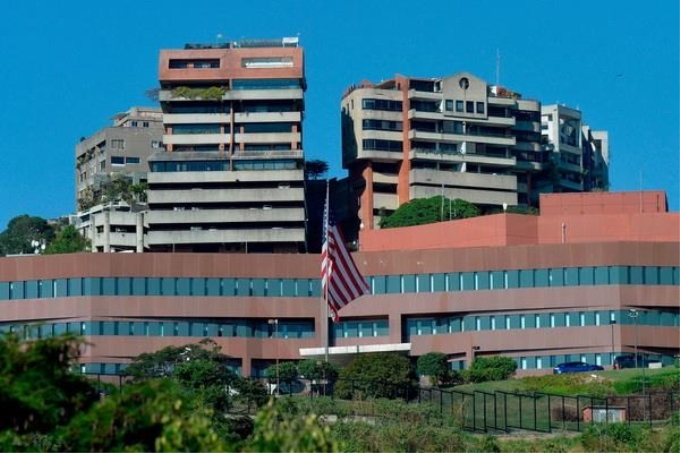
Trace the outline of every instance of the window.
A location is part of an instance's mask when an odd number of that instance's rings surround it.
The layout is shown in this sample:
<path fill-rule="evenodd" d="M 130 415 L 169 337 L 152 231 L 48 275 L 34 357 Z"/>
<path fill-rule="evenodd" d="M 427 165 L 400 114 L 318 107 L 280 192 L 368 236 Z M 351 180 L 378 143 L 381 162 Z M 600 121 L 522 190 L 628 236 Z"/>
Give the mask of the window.
<path fill-rule="evenodd" d="M 243 58 L 241 61 L 243 68 L 280 68 L 293 67 L 293 59 L 290 57 L 261 57 L 257 58 Z"/>
<path fill-rule="evenodd" d="M 445 103 L 445 110 L 448 111 L 453 111 L 453 100 L 446 100 Z"/>
<path fill-rule="evenodd" d="M 158 149 L 163 147 L 162 141 L 154 140 L 152 140 L 151 145 L 152 148 L 154 149 Z"/>
<path fill-rule="evenodd" d="M 477 102 L 476 105 L 476 113 L 479 114 L 483 114 L 485 113 L 485 109 L 484 104 L 483 102 Z"/>
<path fill-rule="evenodd" d="M 140 162 L 140 158 L 138 157 L 126 157 L 125 161 L 127 165 L 128 164 L 139 164 Z"/>
<path fill-rule="evenodd" d="M 362 100 L 362 110 L 371 110 L 394 111 L 402 111 L 402 107 L 403 105 L 402 101 L 396 101 L 380 99 L 375 99 L 367 98 Z"/>
<path fill-rule="evenodd" d="M 122 156 L 112 156 L 111 159 L 111 164 L 114 165 L 124 165 L 125 163 L 125 158 Z"/>
<path fill-rule="evenodd" d="M 125 149 L 125 140 L 123 139 L 112 139 L 111 142 L 111 148 L 116 149 Z"/>
<path fill-rule="evenodd" d="M 149 127 L 149 123 L 148 121 L 144 121 L 142 124 L 142 127 L 147 128 Z"/>
<path fill-rule="evenodd" d="M 456 100 L 455 107 L 455 111 L 458 112 L 463 112 L 463 107 L 464 105 L 462 100 Z"/>
<path fill-rule="evenodd" d="M 474 102 L 472 101 L 466 101 L 466 113 L 474 113 Z"/>

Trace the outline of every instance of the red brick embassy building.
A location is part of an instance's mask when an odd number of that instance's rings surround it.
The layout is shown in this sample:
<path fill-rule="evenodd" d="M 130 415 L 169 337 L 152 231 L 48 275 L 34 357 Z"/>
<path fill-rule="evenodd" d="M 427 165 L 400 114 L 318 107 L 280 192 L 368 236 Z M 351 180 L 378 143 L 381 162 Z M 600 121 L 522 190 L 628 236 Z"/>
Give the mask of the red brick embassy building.
<path fill-rule="evenodd" d="M 664 192 L 629 193 L 590 193 L 542 195 L 540 216 L 500 214 L 418 227 L 363 232 L 355 258 L 372 291 L 340 312 L 341 322 L 330 325 L 329 356 L 339 361 L 361 352 L 396 350 L 413 358 L 434 350 L 448 354 L 453 368 L 464 368 L 474 356 L 506 355 L 517 360 L 520 372 L 545 371 L 565 360 L 583 360 L 609 367 L 615 355 L 639 351 L 668 364 L 680 350 L 680 214 L 668 212 Z M 82 359 L 83 372 L 117 375 L 138 354 L 171 345 L 194 343 L 210 336 L 233 358 L 231 365 L 246 376 L 258 376 L 276 360 L 296 360 L 307 357 L 323 357 L 325 308 L 320 297 L 319 254 L 228 254 L 154 253 L 150 254 L 80 254 L 0 258 L 0 330 L 16 332 L 30 338 L 71 331 L 83 334 L 89 344 Z M 638 318 L 629 316 L 636 309 Z"/>

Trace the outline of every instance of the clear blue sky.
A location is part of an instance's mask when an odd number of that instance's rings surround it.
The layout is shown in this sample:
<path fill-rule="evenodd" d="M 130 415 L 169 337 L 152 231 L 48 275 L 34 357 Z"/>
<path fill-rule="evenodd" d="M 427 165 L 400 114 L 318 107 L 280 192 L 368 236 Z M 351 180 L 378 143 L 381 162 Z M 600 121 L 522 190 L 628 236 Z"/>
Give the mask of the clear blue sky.
<path fill-rule="evenodd" d="M 586 123 L 609 132 L 611 155 L 611 191 L 666 190 L 672 211 L 679 211 L 679 13 L 677 0 L 630 1 L 498 0 L 433 0 L 422 2 L 287 0 L 240 2 L 222 0 L 180 1 L 81 1 L 24 0 L 4 5 L 0 41 L 0 88 L 0 130 L 2 134 L 0 193 L 0 232 L 15 215 L 30 214 L 51 219 L 74 211 L 74 148 L 79 139 L 109 125 L 111 116 L 136 105 L 155 105 L 144 94 L 156 85 L 159 50 L 182 47 L 187 42 L 215 42 L 219 33 L 227 40 L 299 36 L 306 53 L 307 94 L 304 139 L 307 158 L 328 160 L 332 176 L 344 176 L 340 161 L 340 97 L 345 88 L 364 79 L 379 81 L 398 74 L 435 78 L 466 70 L 490 82 L 495 81 L 497 48 L 501 55 L 500 84 L 546 104 L 557 102 L 582 109 Z"/>

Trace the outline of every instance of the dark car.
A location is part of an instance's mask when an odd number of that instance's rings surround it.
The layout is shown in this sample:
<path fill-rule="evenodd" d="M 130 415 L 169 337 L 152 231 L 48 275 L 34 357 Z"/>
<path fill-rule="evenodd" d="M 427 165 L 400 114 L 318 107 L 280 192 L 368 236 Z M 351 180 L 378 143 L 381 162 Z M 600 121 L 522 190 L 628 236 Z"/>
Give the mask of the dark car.
<path fill-rule="evenodd" d="M 584 362 L 578 361 L 573 362 L 568 362 L 562 363 L 553 368 L 553 374 L 573 373 L 578 372 L 599 371 L 604 369 L 602 366 L 591 364 Z"/>
<path fill-rule="evenodd" d="M 636 359 L 634 355 L 623 355 L 617 356 L 614 360 L 613 369 L 638 368 L 647 368 L 656 364 L 662 363 L 658 360 L 654 360 L 648 359 L 642 357 L 638 357 L 637 362 L 637 368 L 636 365 Z"/>

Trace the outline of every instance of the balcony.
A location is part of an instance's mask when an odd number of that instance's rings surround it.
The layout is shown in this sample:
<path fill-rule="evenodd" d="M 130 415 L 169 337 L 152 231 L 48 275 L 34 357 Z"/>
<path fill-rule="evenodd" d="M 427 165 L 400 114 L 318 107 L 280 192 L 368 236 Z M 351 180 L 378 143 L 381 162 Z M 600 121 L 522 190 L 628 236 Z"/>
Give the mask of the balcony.
<path fill-rule="evenodd" d="M 414 130 L 409 130 L 409 139 L 414 140 L 419 140 L 438 143 L 439 142 L 470 142 L 504 146 L 516 146 L 516 140 L 514 136 L 494 136 L 478 135 L 430 132 Z"/>
<path fill-rule="evenodd" d="M 264 123 L 287 122 L 293 122 L 298 123 L 302 121 L 302 112 L 241 112 L 239 113 L 235 113 L 234 118 L 236 123 Z"/>
<path fill-rule="evenodd" d="M 163 122 L 165 125 L 184 124 L 229 124 L 231 117 L 231 115 L 227 113 L 163 113 Z"/>
<path fill-rule="evenodd" d="M 264 228 L 262 229 L 241 229 L 219 230 L 214 229 L 202 230 L 158 231 L 150 231 L 148 237 L 148 244 L 151 246 L 173 244 L 216 244 L 268 242 L 280 243 L 289 242 L 304 242 L 305 238 L 305 232 L 304 228 Z"/>
<path fill-rule="evenodd" d="M 409 160 L 423 160 L 436 161 L 450 163 L 470 163 L 490 165 L 501 167 L 511 167 L 515 166 L 517 162 L 515 157 L 503 157 L 489 156 L 481 154 L 468 153 L 464 154 L 451 152 L 442 152 L 434 150 L 417 148 L 412 150 L 409 154 Z"/>
<path fill-rule="evenodd" d="M 286 202 L 303 202 L 304 198 L 304 190 L 301 188 L 296 188 L 280 189 L 276 188 L 268 189 L 263 188 L 255 189 L 195 189 L 173 190 L 150 190 L 148 193 L 148 204 L 164 204 L 168 205 L 187 204 L 193 204 L 198 205 L 204 203 L 236 203 L 261 202 L 263 205 L 267 203 Z"/>
<path fill-rule="evenodd" d="M 499 175 L 479 173 L 466 173 L 442 171 L 427 169 L 415 169 L 410 171 L 409 176 L 411 185 L 416 185 L 420 184 L 441 187 L 442 184 L 450 187 L 503 190 L 513 191 L 517 190 L 517 182 L 515 176 L 507 175 Z"/>
<path fill-rule="evenodd" d="M 173 134 L 171 135 L 163 135 L 163 142 L 167 145 L 196 145 L 222 143 L 230 143 L 231 138 L 229 134 Z"/>
<path fill-rule="evenodd" d="M 148 174 L 148 178 L 149 184 L 175 184 L 179 185 L 186 184 L 190 186 L 205 183 L 227 183 L 250 182 L 275 181 L 285 182 L 294 181 L 301 181 L 305 178 L 302 169 L 298 170 L 281 170 L 253 171 L 244 170 L 234 171 L 213 171 L 209 172 L 203 171 L 189 172 L 153 172 Z M 150 192 L 154 192 L 153 187 Z"/>
<path fill-rule="evenodd" d="M 276 222 L 304 222 L 305 216 L 304 208 L 278 208 L 263 204 L 260 208 L 240 209 L 201 209 L 155 210 L 149 213 L 148 220 L 149 225 L 167 224 L 176 225 L 187 224 L 191 225 L 200 224 L 225 224 Z"/>

